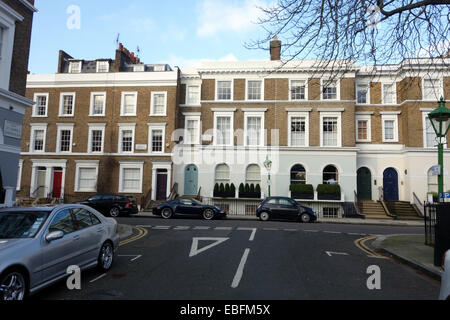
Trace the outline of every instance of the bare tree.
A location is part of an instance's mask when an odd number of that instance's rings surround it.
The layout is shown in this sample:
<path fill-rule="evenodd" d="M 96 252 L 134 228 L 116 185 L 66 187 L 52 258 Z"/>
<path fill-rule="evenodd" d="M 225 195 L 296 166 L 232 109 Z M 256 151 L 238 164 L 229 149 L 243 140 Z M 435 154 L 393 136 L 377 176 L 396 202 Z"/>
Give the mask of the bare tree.
<path fill-rule="evenodd" d="M 448 55 L 450 44 L 449 28 L 450 24 L 450 0 L 331 0 L 278 0 L 276 4 L 263 8 L 264 14 L 258 22 L 266 31 L 264 36 L 247 44 L 248 48 L 267 50 L 268 41 L 276 36 L 283 40 L 282 52 L 284 60 L 311 59 L 317 60 L 316 66 L 318 69 L 333 68 L 336 61 L 348 61 L 349 66 L 354 62 L 360 65 L 374 66 L 399 63 L 409 58 L 423 58 L 438 59 Z"/>

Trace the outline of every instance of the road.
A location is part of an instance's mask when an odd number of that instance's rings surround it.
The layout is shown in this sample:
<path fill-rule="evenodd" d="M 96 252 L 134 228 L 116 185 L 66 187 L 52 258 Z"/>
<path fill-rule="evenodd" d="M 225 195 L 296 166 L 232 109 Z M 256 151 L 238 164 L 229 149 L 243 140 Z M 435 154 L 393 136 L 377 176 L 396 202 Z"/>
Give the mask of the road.
<path fill-rule="evenodd" d="M 153 218 L 119 218 L 119 223 L 131 225 L 139 228 L 141 238 L 123 245 L 119 249 L 119 254 L 111 271 L 104 275 L 95 270 L 82 272 L 82 290 L 69 291 L 64 281 L 42 291 L 32 298 L 46 300 L 146 299 L 155 300 L 262 300 L 370 299 L 412 299 L 417 300 L 438 299 L 440 283 L 409 267 L 387 258 L 373 256 L 355 246 L 355 241 L 370 235 L 393 234 L 418 234 L 423 232 L 423 228 L 332 224 L 303 224 L 288 222 L 271 222 L 227 220 L 209 221 L 194 219 L 181 219 L 165 220 Z M 368 290 L 369 266 L 379 266 L 381 289 Z"/>

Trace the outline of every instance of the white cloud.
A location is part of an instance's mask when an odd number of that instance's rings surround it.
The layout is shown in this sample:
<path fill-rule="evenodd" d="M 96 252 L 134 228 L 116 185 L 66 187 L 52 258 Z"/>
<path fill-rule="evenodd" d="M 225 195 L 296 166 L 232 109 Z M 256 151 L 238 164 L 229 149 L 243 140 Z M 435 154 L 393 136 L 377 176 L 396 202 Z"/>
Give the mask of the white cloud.
<path fill-rule="evenodd" d="M 203 62 L 210 61 L 239 61 L 233 53 L 231 53 L 227 55 L 218 59 L 187 59 L 183 57 L 172 55 L 170 57 L 167 61 L 163 61 L 162 63 L 167 63 L 172 66 L 172 67 L 177 66 L 181 68 L 188 68 L 199 67 Z"/>
<path fill-rule="evenodd" d="M 205 37 L 212 36 L 220 32 L 231 32 L 245 32 L 255 27 L 259 17 L 260 17 L 264 14 L 260 8 L 268 5 L 260 0 L 245 0 L 237 4 L 236 1 L 212 0 L 203 0 L 199 7 L 197 34 L 199 36 Z"/>

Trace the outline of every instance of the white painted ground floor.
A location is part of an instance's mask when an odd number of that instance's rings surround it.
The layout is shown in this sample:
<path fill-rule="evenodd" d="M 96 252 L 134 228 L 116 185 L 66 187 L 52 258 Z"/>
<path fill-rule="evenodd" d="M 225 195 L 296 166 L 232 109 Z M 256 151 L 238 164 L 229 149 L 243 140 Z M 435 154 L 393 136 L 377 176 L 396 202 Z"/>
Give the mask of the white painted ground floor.
<path fill-rule="evenodd" d="M 215 147 L 181 147 L 174 152 L 173 161 L 174 182 L 178 184 L 178 193 L 184 195 L 195 195 L 201 187 L 200 194 L 204 197 L 213 197 L 214 185 L 219 184 L 234 184 L 237 190 L 241 183 L 257 184 L 261 186 L 262 196 L 268 195 L 270 183 L 271 196 L 290 196 L 290 184 L 311 184 L 316 189 L 318 185 L 336 182 L 340 185 L 342 194 L 341 202 L 354 202 L 356 193 L 361 198 L 367 200 L 396 200 L 413 202 L 413 192 L 422 201 L 426 201 L 428 192 L 437 192 L 437 177 L 432 175 L 431 167 L 437 164 L 437 149 L 411 149 L 395 145 L 390 146 L 382 145 L 360 145 L 355 148 L 326 149 L 322 148 L 258 148 L 252 149 L 236 147 L 221 148 Z M 445 151 L 445 191 L 450 190 L 450 152 Z M 268 158 L 272 163 L 269 182 L 269 173 L 264 164 Z"/>

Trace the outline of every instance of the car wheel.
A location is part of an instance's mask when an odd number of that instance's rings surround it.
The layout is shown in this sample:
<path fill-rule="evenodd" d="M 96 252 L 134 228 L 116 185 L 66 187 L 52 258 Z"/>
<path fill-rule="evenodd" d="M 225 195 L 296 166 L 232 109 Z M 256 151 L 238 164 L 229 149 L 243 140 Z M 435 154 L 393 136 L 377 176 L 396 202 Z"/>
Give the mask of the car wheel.
<path fill-rule="evenodd" d="M 161 213 L 162 218 L 167 219 L 171 219 L 173 215 L 173 213 L 171 209 L 169 208 L 164 208 Z"/>
<path fill-rule="evenodd" d="M 270 218 L 270 216 L 268 212 L 263 212 L 259 215 L 261 216 L 259 217 L 261 221 L 268 221 Z"/>
<path fill-rule="evenodd" d="M 111 208 L 109 213 L 111 217 L 115 217 L 113 218 L 119 217 L 120 213 L 120 209 L 118 207 L 115 207 Z"/>
<path fill-rule="evenodd" d="M 300 218 L 301 220 L 301 222 L 305 223 L 309 223 L 311 222 L 311 218 L 309 214 L 305 213 L 303 213 Z"/>
<path fill-rule="evenodd" d="M 0 280 L 0 300 L 9 301 L 20 301 L 24 299 L 26 295 L 27 289 L 27 285 L 24 274 L 17 270 L 10 270 L 3 275 Z"/>
<path fill-rule="evenodd" d="M 203 213 L 203 218 L 206 220 L 212 220 L 214 218 L 214 214 L 213 210 L 209 209 L 206 209 Z"/>
<path fill-rule="evenodd" d="M 114 252 L 113 245 L 109 242 L 105 242 L 101 248 L 98 260 L 98 266 L 100 270 L 105 272 L 109 270 L 111 267 L 113 263 L 114 257 Z"/>

